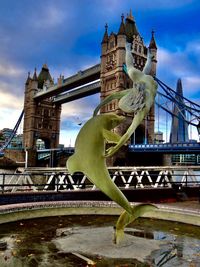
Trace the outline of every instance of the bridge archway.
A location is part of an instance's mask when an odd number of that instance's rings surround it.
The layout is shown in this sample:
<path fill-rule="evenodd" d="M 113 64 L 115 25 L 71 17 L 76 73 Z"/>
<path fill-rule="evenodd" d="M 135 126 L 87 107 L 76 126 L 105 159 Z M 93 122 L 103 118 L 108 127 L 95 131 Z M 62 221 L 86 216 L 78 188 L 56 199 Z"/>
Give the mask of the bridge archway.
<path fill-rule="evenodd" d="M 134 144 L 144 144 L 145 142 L 145 129 L 144 125 L 139 125 L 136 130 L 135 132 L 131 138 L 131 143 Z"/>

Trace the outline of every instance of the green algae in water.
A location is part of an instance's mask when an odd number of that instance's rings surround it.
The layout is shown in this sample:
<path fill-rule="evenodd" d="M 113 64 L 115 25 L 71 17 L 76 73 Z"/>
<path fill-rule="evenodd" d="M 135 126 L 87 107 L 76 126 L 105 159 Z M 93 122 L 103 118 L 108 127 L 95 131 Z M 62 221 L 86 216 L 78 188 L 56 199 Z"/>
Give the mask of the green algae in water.
<path fill-rule="evenodd" d="M 0 226 L 0 240 L 5 240 L 8 244 L 6 251 L 0 251 L 0 266 L 19 267 L 37 267 L 73 266 L 82 267 L 87 266 L 86 262 L 71 253 L 66 253 L 58 249 L 52 241 L 62 237 L 62 229 L 80 227 L 109 227 L 115 225 L 117 217 L 113 216 L 94 216 L 83 216 L 70 216 L 43 218 L 30 220 L 25 220 L 14 223 L 5 224 Z M 142 262 L 132 258 L 127 259 L 117 258 L 111 259 L 103 257 L 100 255 L 83 255 L 96 262 L 96 267 L 116 266 L 120 267 L 135 266 L 166 266 L 200 266 L 200 227 L 177 223 L 172 223 L 164 221 L 147 219 L 138 219 L 135 223 L 130 225 L 126 230 L 126 234 L 136 236 L 146 242 L 150 239 L 165 241 L 159 249 L 154 251 Z M 57 236 L 60 230 L 61 236 Z"/>

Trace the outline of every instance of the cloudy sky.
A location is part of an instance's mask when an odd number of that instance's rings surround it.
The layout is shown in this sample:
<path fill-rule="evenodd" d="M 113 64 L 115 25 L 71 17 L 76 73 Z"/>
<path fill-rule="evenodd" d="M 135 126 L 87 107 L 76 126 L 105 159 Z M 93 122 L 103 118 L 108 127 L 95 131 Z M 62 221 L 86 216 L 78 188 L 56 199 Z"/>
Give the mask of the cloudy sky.
<path fill-rule="evenodd" d="M 100 45 L 104 31 L 107 22 L 109 33 L 118 31 L 122 13 L 127 14 L 132 9 L 138 29 L 146 45 L 149 44 L 152 29 L 155 29 L 155 36 L 158 49 L 158 62 L 157 77 L 175 89 L 178 77 L 182 79 L 184 95 L 194 101 L 200 104 L 200 21 L 199 17 L 200 11 L 200 0 L 157 0 L 151 1 L 143 0 L 28 0 L 0 0 L 0 129 L 7 127 L 12 129 L 23 107 L 24 85 L 29 70 L 33 75 L 34 67 L 39 72 L 43 64 L 47 62 L 51 75 L 56 79 L 61 74 L 67 77 L 77 72 L 100 62 Z M 99 101 L 99 94 L 87 98 L 63 105 L 61 124 L 61 138 L 60 142 L 66 145 L 72 144 L 79 129 L 78 123 L 83 122 L 91 116 L 92 111 Z"/>

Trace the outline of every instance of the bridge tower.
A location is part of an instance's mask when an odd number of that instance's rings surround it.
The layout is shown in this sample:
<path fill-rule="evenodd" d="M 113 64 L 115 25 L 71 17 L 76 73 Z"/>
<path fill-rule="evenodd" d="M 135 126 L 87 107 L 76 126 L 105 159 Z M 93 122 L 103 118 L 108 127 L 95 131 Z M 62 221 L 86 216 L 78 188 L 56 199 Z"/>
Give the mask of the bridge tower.
<path fill-rule="evenodd" d="M 23 139 L 23 143 L 26 150 L 32 151 L 36 151 L 37 140 L 40 139 L 44 142 L 46 148 L 57 148 L 59 143 L 60 120 L 61 108 L 61 104 L 54 104 L 52 98 L 45 99 L 40 101 L 35 101 L 34 96 L 38 91 L 43 90 L 48 90 L 48 86 L 53 85 L 53 80 L 50 75 L 49 70 L 46 64 L 44 64 L 41 71 L 37 77 L 36 69 L 32 78 L 31 78 L 29 73 L 25 86 L 24 109 L 24 120 Z"/>
<path fill-rule="evenodd" d="M 107 23 L 105 27 L 105 32 L 102 40 L 101 47 L 101 100 L 111 94 L 111 93 L 121 91 L 128 88 L 132 88 L 132 82 L 125 72 L 123 70 L 123 65 L 125 62 L 125 47 L 126 41 L 132 43 L 132 52 L 135 62 L 135 67 L 138 69 L 143 70 L 147 57 L 147 48 L 144 43 L 143 39 L 137 29 L 136 23 L 131 11 L 126 18 L 124 23 L 124 16 L 122 15 L 121 19 L 121 23 L 117 34 L 112 32 L 109 36 L 108 32 L 108 28 Z M 152 107 L 148 115 L 143 122 L 137 129 L 135 133 L 130 141 L 132 143 L 153 143 L 154 139 L 154 121 L 155 123 L 154 107 Z M 127 119 L 123 125 L 116 128 L 116 132 L 117 132 L 121 135 L 126 131 L 130 124 L 133 116 L 129 114 L 125 114 L 120 110 L 118 108 L 118 100 L 113 100 L 112 102 L 105 106 L 101 108 L 101 113 L 116 112 L 114 113 L 126 115 Z M 154 60 L 151 71 L 151 76 L 156 75 L 157 55 L 157 48 L 156 43 L 154 37 L 154 32 L 152 32 L 151 41 L 150 39 L 149 48 L 154 56 Z"/>

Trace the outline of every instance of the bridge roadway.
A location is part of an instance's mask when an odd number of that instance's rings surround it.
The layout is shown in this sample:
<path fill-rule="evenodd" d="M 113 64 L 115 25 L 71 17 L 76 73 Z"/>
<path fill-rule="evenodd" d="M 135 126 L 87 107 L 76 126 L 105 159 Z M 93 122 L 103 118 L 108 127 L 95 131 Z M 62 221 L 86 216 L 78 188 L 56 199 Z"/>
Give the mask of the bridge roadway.
<path fill-rule="evenodd" d="M 78 73 L 74 75 L 69 77 L 70 78 L 63 79 L 62 84 L 56 84 L 46 89 L 42 89 L 37 93 L 35 94 L 34 99 L 40 100 L 43 99 L 51 97 L 57 96 L 62 93 L 73 89 L 78 87 L 95 81 L 100 79 L 100 64 L 95 65 L 83 71 L 79 71 Z"/>
<path fill-rule="evenodd" d="M 54 97 L 54 103 L 61 104 L 73 101 L 87 96 L 95 94 L 100 92 L 101 88 L 101 84 L 99 80 L 97 81 L 80 87 L 72 90 L 69 92 L 65 92 L 67 93 L 60 94 Z"/>

